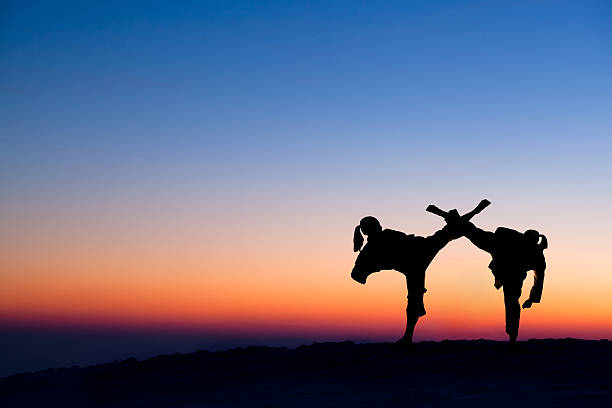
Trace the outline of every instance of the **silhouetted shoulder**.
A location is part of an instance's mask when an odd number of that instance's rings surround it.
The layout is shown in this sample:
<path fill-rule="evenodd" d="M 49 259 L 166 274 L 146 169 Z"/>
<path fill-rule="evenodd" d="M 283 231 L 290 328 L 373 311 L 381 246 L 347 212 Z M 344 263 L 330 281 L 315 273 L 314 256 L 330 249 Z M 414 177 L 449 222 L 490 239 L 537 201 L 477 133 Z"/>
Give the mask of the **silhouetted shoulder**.
<path fill-rule="evenodd" d="M 390 229 L 384 229 L 382 232 L 382 239 L 390 241 L 404 241 L 408 242 L 415 239 L 415 238 L 414 234 L 406 234 L 400 231 L 398 231 Z"/>
<path fill-rule="evenodd" d="M 522 233 L 513 229 L 505 227 L 498 227 L 495 231 L 494 237 L 497 245 L 506 247 L 510 247 L 514 249 L 523 245 L 524 241 L 524 237 Z"/>

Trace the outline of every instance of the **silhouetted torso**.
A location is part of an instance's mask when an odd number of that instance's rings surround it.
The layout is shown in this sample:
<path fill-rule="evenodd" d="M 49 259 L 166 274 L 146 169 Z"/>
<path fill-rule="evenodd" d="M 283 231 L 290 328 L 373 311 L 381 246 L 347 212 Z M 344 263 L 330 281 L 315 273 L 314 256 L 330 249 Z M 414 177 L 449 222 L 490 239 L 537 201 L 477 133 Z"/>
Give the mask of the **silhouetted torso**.
<path fill-rule="evenodd" d="M 390 229 L 386 229 L 374 235 L 369 236 L 367 243 L 361 250 L 356 260 L 354 270 L 369 274 L 383 270 L 393 269 L 404 274 L 424 271 L 431 262 L 439 250 L 451 239 L 449 231 L 445 228 L 426 238 Z"/>
<path fill-rule="evenodd" d="M 393 269 L 405 275 L 408 292 L 408 300 L 407 313 L 409 321 L 426 314 L 422 296 L 426 292 L 425 285 L 425 271 L 437 253 L 453 238 L 447 226 L 428 237 L 408 235 L 399 231 L 388 229 L 369 235 L 367 244 L 362 248 L 357 258 L 351 276 L 360 283 L 365 283 L 367 276 L 378 271 Z"/>
<path fill-rule="evenodd" d="M 490 233 L 490 243 L 492 259 L 489 266 L 496 277 L 503 281 L 509 279 L 520 279 L 521 281 L 525 279 L 528 271 L 533 270 L 537 272 L 546 269 L 545 258 L 543 252 L 538 246 L 528 242 L 522 233 L 505 227 L 498 227 L 494 233 Z"/>

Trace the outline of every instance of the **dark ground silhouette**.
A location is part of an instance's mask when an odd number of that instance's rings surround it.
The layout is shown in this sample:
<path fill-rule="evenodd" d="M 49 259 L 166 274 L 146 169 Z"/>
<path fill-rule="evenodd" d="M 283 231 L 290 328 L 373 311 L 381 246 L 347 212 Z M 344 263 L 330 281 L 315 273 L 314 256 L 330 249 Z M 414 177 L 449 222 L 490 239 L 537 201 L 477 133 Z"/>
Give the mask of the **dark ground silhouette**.
<path fill-rule="evenodd" d="M 411 352 L 400 351 L 391 344 L 318 343 L 293 349 L 265 347 L 251 347 L 215 352 L 200 351 L 195 353 L 165 355 L 143 361 L 133 359 L 92 367 L 55 369 L 0 378 L 0 407 L 76 407 L 91 406 L 114 407 L 173 407 L 286 406 L 309 407 L 344 406 L 357 407 L 388 406 L 518 407 L 525 406 L 575 407 L 580 406 L 612 406 L 612 341 L 560 340 L 531 340 L 518 343 L 521 349 L 512 351 L 505 343 L 487 340 L 427 342 L 415 343 Z"/>

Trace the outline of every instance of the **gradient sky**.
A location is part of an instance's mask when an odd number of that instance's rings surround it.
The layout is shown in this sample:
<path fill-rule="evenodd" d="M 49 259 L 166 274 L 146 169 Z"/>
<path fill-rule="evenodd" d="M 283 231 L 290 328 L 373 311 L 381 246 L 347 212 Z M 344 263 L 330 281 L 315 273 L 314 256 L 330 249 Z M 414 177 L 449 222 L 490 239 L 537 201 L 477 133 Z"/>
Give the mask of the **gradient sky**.
<path fill-rule="evenodd" d="M 542 303 L 523 313 L 520 337 L 612 337 L 612 269 L 609 257 L 612 222 L 612 7 L 608 1 L 463 1 L 383 2 L 123 2 L 3 1 L 0 12 L 0 325 L 159 328 L 232 335 L 300 336 L 315 339 L 394 340 L 404 328 L 405 283 L 397 272 L 376 273 L 363 287 L 348 277 L 354 261 L 352 230 L 363 215 L 376 215 L 386 227 L 427 236 L 443 225 L 442 219 L 423 211 L 428 204 L 468 211 L 483 197 L 493 202 L 474 222 L 481 227 L 535 228 L 549 236 L 548 269 Z M 463 239 L 452 243 L 433 261 L 427 275 L 427 316 L 418 323 L 415 339 L 472 338 L 505 338 L 502 294 L 494 289 L 487 256 Z M 525 281 L 524 294 L 531 285 L 531 276 Z"/>

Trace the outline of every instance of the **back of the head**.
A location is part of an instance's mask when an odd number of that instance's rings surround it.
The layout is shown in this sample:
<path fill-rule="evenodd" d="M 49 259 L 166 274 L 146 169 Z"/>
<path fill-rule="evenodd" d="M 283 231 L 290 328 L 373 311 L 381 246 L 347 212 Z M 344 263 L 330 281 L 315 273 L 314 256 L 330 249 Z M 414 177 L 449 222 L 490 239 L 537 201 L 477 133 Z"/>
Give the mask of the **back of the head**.
<path fill-rule="evenodd" d="M 542 250 L 546 249 L 548 246 L 547 238 L 542 234 L 541 234 L 536 230 L 531 229 L 525 231 L 524 234 L 526 238 L 530 244 L 536 245 Z"/>
<path fill-rule="evenodd" d="M 355 228 L 353 241 L 354 245 L 354 251 L 356 252 L 360 250 L 363 244 L 363 236 L 360 234 L 362 233 L 367 236 L 375 234 L 383 230 L 379 222 L 375 217 L 371 216 L 366 216 L 360 221 L 359 225 Z"/>
<path fill-rule="evenodd" d="M 371 216 L 365 216 L 360 222 L 359 226 L 363 234 L 367 236 L 382 231 L 382 228 L 379 222 L 375 217 Z"/>

